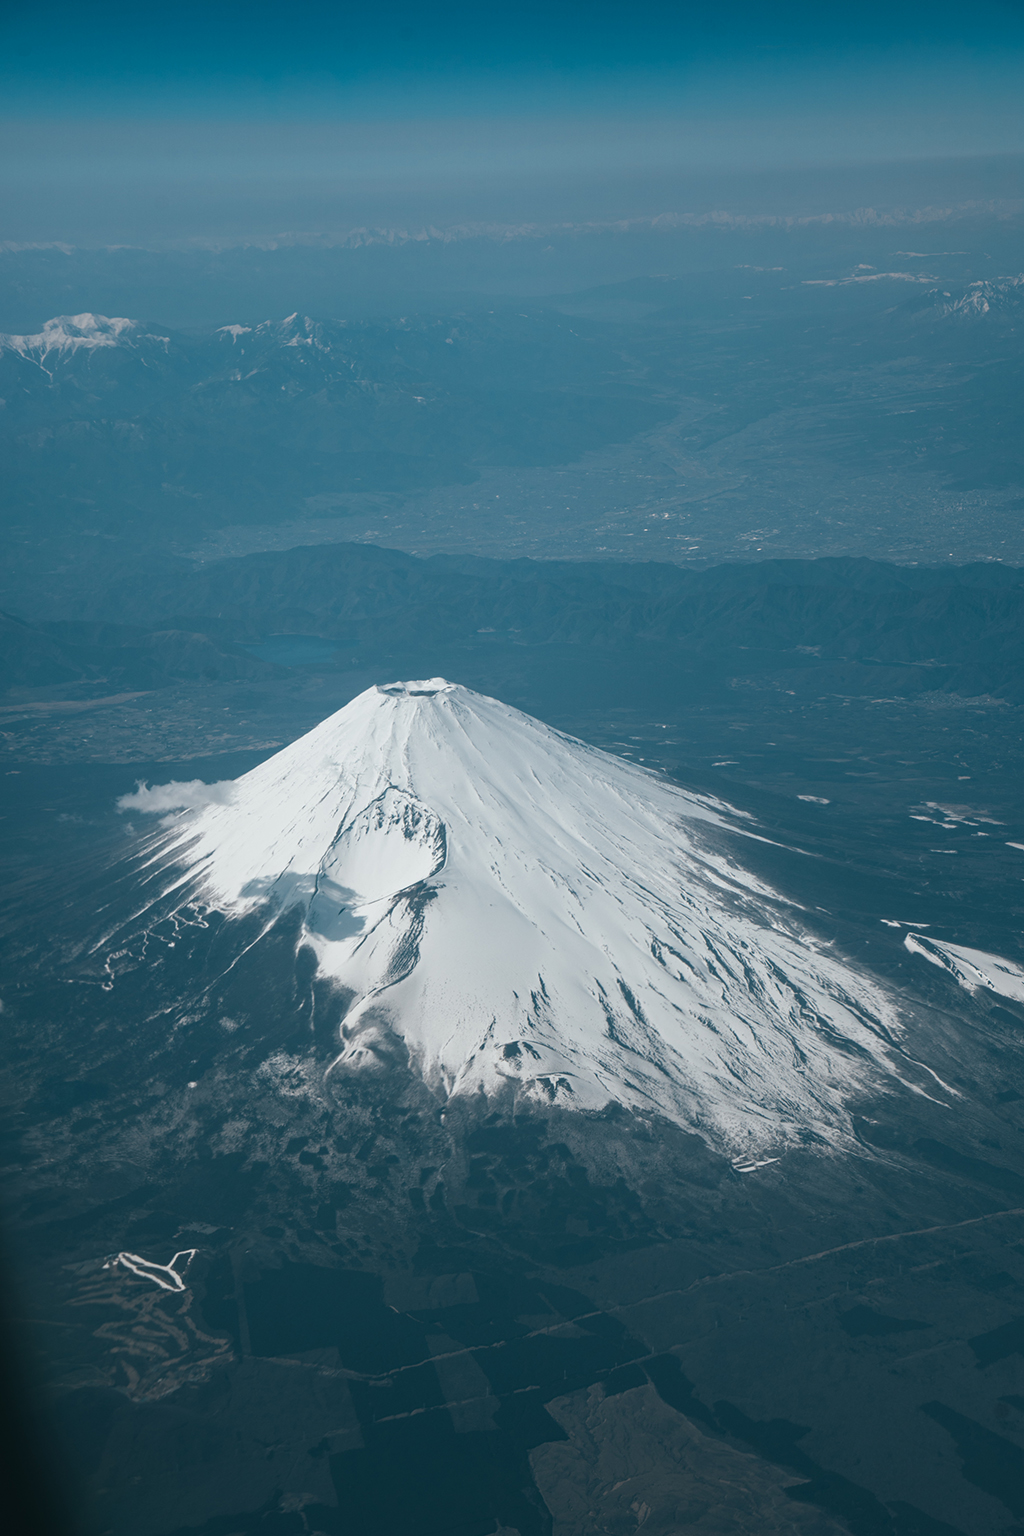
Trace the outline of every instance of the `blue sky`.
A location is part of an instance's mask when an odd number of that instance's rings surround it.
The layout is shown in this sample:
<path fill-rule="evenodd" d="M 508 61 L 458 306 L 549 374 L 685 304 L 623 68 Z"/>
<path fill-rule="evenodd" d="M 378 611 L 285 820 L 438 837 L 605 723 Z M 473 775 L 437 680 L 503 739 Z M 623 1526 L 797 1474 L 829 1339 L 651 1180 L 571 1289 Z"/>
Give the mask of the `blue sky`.
<path fill-rule="evenodd" d="M 209 226 L 218 189 L 226 206 L 246 191 L 254 215 L 263 196 L 268 220 L 302 218 L 300 188 L 310 190 L 309 218 L 352 217 L 378 204 L 428 217 L 432 199 L 449 214 L 487 188 L 489 217 L 500 207 L 499 187 L 535 184 L 552 208 L 555 184 L 620 182 L 603 212 L 636 212 L 624 189 L 658 177 L 1024 152 L 1024 8 L 1001 0 L 854 6 L 665 4 L 658 0 L 506 5 L 296 4 L 12 4 L 7 0 L 0 41 L 7 223 L 0 238 L 75 238 L 76 210 L 88 190 L 96 219 L 109 206 L 113 239 L 129 208 L 160 202 L 183 236 Z M 57 209 L 62 196 L 68 213 L 63 237 Z"/>
<path fill-rule="evenodd" d="M 650 90 L 665 104 L 726 86 L 771 96 L 773 77 L 820 95 L 835 83 L 868 83 L 873 72 L 945 79 L 960 67 L 967 92 L 996 80 L 1006 89 L 1024 57 L 1024 10 L 1006 0 L 981 0 L 973 5 L 932 3 L 848 6 L 665 3 L 661 0 L 590 0 L 585 4 L 427 5 L 398 0 L 383 5 L 294 3 L 208 4 L 70 4 L 41 2 L 4 9 L 2 78 L 7 110 L 19 115 L 137 114 L 276 115 L 507 109 L 531 111 L 562 96 L 599 103 L 603 94 L 633 102 Z"/>
<path fill-rule="evenodd" d="M 848 6 L 666 3 L 662 0 L 589 0 L 585 3 L 451 4 L 440 6 L 396 0 L 380 5 L 295 2 L 137 4 L 37 2 L 6 7 L 3 26 L 5 95 L 11 109 L 32 112 L 153 111 L 289 112 L 345 108 L 381 92 L 396 101 L 409 91 L 423 104 L 455 94 L 600 90 L 645 77 L 684 88 L 706 74 L 771 75 L 773 65 L 828 76 L 902 64 L 940 70 L 959 57 L 969 74 L 1021 63 L 1024 11 L 1009 0 L 982 0 L 969 6 L 942 1 Z"/>

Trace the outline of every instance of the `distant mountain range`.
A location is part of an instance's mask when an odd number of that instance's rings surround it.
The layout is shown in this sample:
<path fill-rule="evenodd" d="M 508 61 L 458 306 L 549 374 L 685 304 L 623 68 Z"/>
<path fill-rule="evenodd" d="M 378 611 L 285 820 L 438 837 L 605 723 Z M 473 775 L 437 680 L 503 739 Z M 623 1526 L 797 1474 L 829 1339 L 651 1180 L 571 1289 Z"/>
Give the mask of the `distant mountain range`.
<path fill-rule="evenodd" d="M 570 236 L 635 233 L 653 229 L 791 229 L 836 225 L 885 228 L 950 223 L 968 218 L 1009 216 L 1020 213 L 1021 199 L 1005 197 L 974 198 L 966 201 L 915 206 L 895 206 L 879 201 L 878 206 L 839 207 L 828 211 L 746 212 L 725 206 L 695 213 L 668 208 L 656 214 L 612 219 L 522 220 L 510 223 L 497 220 L 466 220 L 450 224 L 363 225 L 334 230 L 284 230 L 272 236 L 254 236 L 247 239 L 201 237 L 173 243 L 176 248 L 221 251 L 239 248 L 270 250 L 292 247 L 339 249 L 481 240 L 501 242 Z M 0 241 L 0 252 L 58 251 L 68 255 L 77 248 L 63 241 L 36 242 Z"/>
<path fill-rule="evenodd" d="M 115 576 L 79 601 L 76 618 L 35 624 L 7 616 L 0 630 L 6 687 L 28 689 L 100 678 L 123 687 L 160 687 L 173 680 L 209 681 L 272 675 L 276 667 L 245 649 L 274 636 L 314 636 L 333 644 L 339 657 L 394 658 L 428 669 L 449 654 L 555 646 L 576 648 L 599 665 L 601 656 L 630 659 L 636 688 L 652 666 L 687 678 L 687 688 L 723 687 L 732 674 L 763 677 L 764 686 L 906 696 L 928 693 L 985 694 L 1024 703 L 1024 571 L 994 562 L 963 567 L 910 568 L 863 560 L 768 561 L 696 571 L 652 563 L 497 561 L 439 556 L 427 559 L 363 544 L 341 544 L 254 555 L 196 566 L 180 561 L 148 574 L 145 583 Z"/>
<path fill-rule="evenodd" d="M 479 465 L 530 466 L 560 463 L 631 436 L 673 414 L 661 373 L 678 374 L 678 358 L 665 356 L 664 336 L 683 326 L 676 344 L 693 348 L 679 284 L 647 280 L 578 295 L 565 313 L 552 304 L 518 314 L 507 303 L 493 312 L 351 322 L 298 315 L 253 325 L 232 323 L 193 333 L 90 313 L 50 318 L 36 334 L 0 335 L 0 433 L 9 469 L 0 509 L 17 522 L 35 508 L 48 525 L 126 519 L 141 534 L 154 517 L 181 532 L 234 522 L 275 521 L 307 511 L 312 500 L 359 491 L 401 491 L 475 479 Z M 838 307 L 834 319 L 847 346 L 850 326 L 868 321 L 873 346 L 940 338 L 952 319 L 1015 325 L 1024 304 L 1024 276 L 955 283 L 919 271 L 857 270 L 845 276 L 804 281 L 800 288 L 871 288 L 870 313 Z M 658 317 L 647 341 L 634 324 L 628 345 L 657 351 L 642 369 L 623 353 L 622 304 Z M 775 299 L 777 327 L 799 296 L 783 283 Z M 742 271 L 724 287 L 717 302 L 732 305 L 748 277 Z M 706 364 L 694 357 L 696 387 L 707 389 Z M 896 284 L 896 306 L 878 298 Z"/>
<path fill-rule="evenodd" d="M 0 337 L 0 444 L 6 471 L 0 494 L 0 530 L 13 568 L 44 564 L 47 542 L 73 582 L 85 539 L 111 542 L 103 560 L 141 552 L 194 550 L 220 529 L 369 514 L 369 539 L 381 522 L 365 497 L 386 497 L 389 515 L 421 498 L 399 544 L 419 548 L 418 524 L 433 541 L 465 487 L 499 476 L 478 507 L 465 495 L 456 547 L 492 549 L 497 526 L 508 549 L 532 549 L 558 512 L 582 520 L 551 553 L 643 552 L 683 559 L 691 533 L 711 557 L 732 558 L 768 538 L 793 553 L 887 550 L 882 502 L 895 512 L 891 558 L 932 558 L 957 546 L 961 491 L 982 498 L 973 552 L 1017 556 L 1010 499 L 1024 482 L 1020 412 L 1022 278 L 960 253 L 873 250 L 875 260 L 797 266 L 745 262 L 683 278 L 643 277 L 537 301 L 503 298 L 380 319 L 338 320 L 293 313 L 281 320 L 252 321 L 241 307 L 215 326 L 187 329 L 85 311 L 49 319 L 37 329 Z M 560 506 L 560 469 L 582 464 L 591 479 Z"/>
<path fill-rule="evenodd" d="M 307 498 L 363 490 L 399 491 L 475 478 L 474 463 L 537 464 L 563 461 L 606 442 L 623 440 L 668 414 L 666 407 L 614 374 L 617 360 L 610 343 L 582 337 L 570 319 L 546 314 L 521 317 L 503 310 L 499 315 L 350 323 L 298 317 L 251 326 L 231 324 L 198 334 L 168 333 L 165 328 L 89 314 L 50 319 L 37 334 L 0 337 L 0 391 L 5 401 L 0 427 L 8 469 L 1 507 L 8 521 L 42 516 L 48 528 L 94 519 L 131 525 L 136 537 L 153 538 L 152 520 L 179 533 L 228 521 L 274 521 L 306 511 Z"/>

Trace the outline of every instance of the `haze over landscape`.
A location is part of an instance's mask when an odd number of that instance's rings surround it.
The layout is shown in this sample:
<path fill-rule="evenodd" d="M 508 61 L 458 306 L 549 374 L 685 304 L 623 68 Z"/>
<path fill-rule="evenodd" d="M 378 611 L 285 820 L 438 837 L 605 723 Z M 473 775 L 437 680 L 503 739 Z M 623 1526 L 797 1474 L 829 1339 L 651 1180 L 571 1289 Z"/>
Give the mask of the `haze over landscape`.
<path fill-rule="evenodd" d="M 4 14 L 0 259 L 0 782 L 6 1451 L 14 1529 L 74 1536 L 795 1536 L 1017 1536 L 1024 1527 L 1024 898 L 1024 195 L 1024 25 L 1017 5 L 687 9 L 655 3 L 470 8 L 182 5 L 139 10 L 107 0 L 90 10 L 59 3 Z"/>

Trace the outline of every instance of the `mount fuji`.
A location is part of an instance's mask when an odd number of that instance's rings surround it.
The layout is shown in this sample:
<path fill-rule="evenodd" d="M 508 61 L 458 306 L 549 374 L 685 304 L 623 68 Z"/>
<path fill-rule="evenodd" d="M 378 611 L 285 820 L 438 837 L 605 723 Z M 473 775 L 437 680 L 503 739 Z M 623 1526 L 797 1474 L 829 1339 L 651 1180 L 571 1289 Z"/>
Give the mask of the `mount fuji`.
<path fill-rule="evenodd" d="M 383 1072 L 406 1063 L 440 1096 L 595 1109 L 613 1102 L 665 1116 L 734 1151 L 809 1139 L 842 1140 L 848 1101 L 892 1076 L 901 1021 L 886 992 L 805 930 L 794 907 L 739 863 L 729 845 L 756 835 L 738 812 L 550 728 L 502 703 L 436 678 L 370 688 L 308 734 L 237 780 L 215 786 L 140 787 L 121 807 L 168 812 L 150 861 L 175 868 L 174 898 L 236 918 L 258 914 L 265 935 L 285 912 L 301 909 L 300 940 L 348 1003 L 328 1073 Z"/>

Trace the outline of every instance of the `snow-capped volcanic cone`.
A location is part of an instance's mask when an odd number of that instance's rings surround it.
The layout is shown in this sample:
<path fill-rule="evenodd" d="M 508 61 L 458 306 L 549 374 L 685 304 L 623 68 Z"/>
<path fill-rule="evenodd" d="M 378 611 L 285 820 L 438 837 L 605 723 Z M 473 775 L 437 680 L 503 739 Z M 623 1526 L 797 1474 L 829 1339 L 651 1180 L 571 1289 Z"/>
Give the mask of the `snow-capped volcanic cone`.
<path fill-rule="evenodd" d="M 388 1068 L 399 1035 L 427 1084 L 444 1095 L 514 1092 L 592 1109 L 610 1101 L 662 1113 L 738 1148 L 782 1140 L 809 1128 L 833 1137 L 845 1121 L 844 1103 L 860 1088 L 894 1072 L 885 1050 L 900 1026 L 878 985 L 845 965 L 799 928 L 788 905 L 725 852 L 737 813 L 545 726 L 503 703 L 439 679 L 372 687 L 302 738 L 174 822 L 161 856 L 188 867 L 181 890 L 230 916 L 263 907 L 269 923 L 298 903 L 322 973 L 352 994 L 333 1068 Z M 194 804 L 194 787 L 187 794 L 143 789 L 125 803 L 144 809 Z"/>

